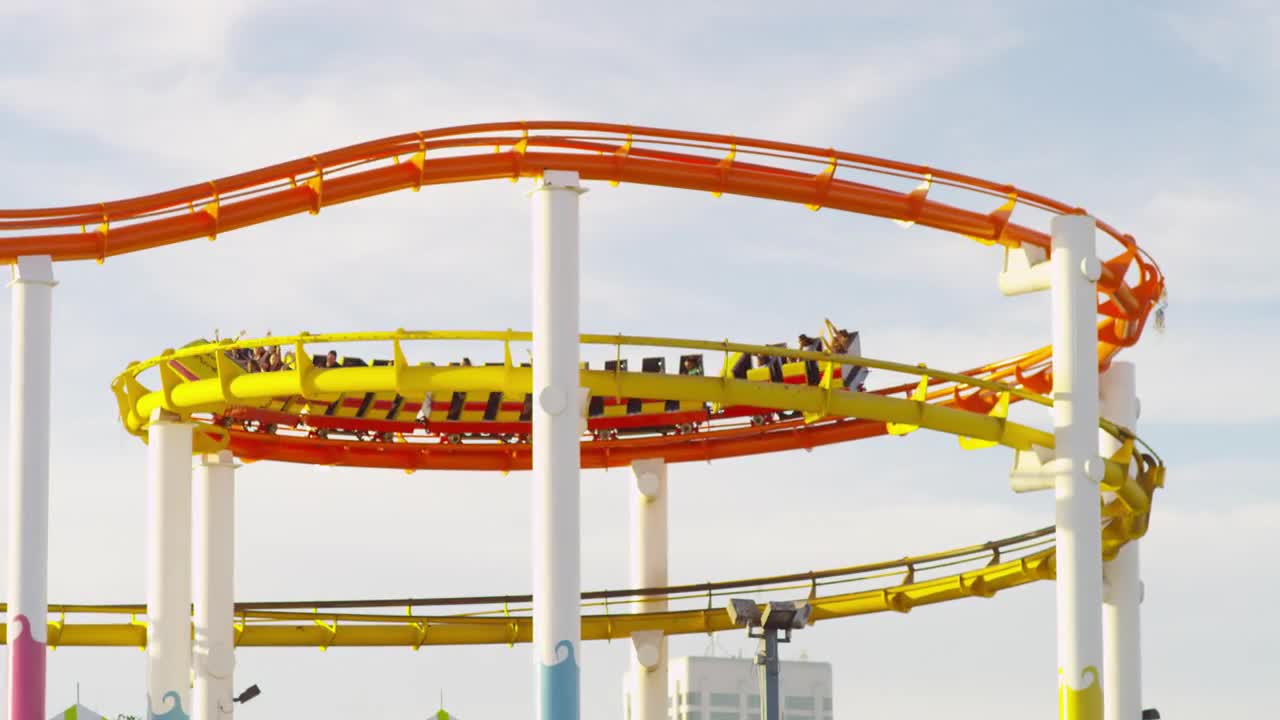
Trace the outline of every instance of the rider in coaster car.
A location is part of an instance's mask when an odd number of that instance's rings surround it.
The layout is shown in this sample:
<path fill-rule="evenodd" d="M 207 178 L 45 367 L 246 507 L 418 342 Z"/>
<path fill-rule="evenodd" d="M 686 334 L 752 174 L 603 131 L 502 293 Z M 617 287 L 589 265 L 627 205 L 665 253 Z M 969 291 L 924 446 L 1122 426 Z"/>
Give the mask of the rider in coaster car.
<path fill-rule="evenodd" d="M 810 337 L 803 333 L 798 336 L 798 349 L 802 351 L 821 352 L 823 348 L 823 342 L 821 338 L 816 338 Z"/>
<path fill-rule="evenodd" d="M 683 358 L 683 364 L 684 374 L 688 376 L 701 376 L 703 373 L 702 368 L 693 356 L 687 356 Z"/>
<path fill-rule="evenodd" d="M 782 362 L 781 358 L 775 355 L 759 354 L 756 358 L 756 367 L 765 368 L 770 368 L 770 381 L 780 381 L 782 374 L 781 366 Z"/>
<path fill-rule="evenodd" d="M 802 351 L 813 352 L 821 352 L 823 349 L 823 340 L 819 337 L 811 337 L 801 332 L 798 337 L 798 349 Z M 821 372 L 817 361 L 813 360 L 805 360 L 806 380 L 809 385 L 816 385 L 820 382 Z"/>
<path fill-rule="evenodd" d="M 860 336 L 858 331 L 850 331 L 844 328 L 836 329 L 827 321 L 829 329 L 833 329 L 831 340 L 831 349 L 834 354 L 861 356 Z M 865 381 L 869 373 L 868 368 L 858 365 L 846 366 L 843 375 L 843 384 L 846 389 L 854 389 L 858 391 L 865 391 Z"/>

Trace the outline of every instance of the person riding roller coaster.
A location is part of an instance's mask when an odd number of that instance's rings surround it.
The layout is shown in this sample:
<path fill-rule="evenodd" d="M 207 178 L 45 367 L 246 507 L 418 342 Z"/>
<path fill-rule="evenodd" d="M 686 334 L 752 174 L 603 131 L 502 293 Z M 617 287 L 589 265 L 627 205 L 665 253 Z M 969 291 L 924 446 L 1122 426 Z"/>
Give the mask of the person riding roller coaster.
<path fill-rule="evenodd" d="M 825 319 L 826 342 L 832 353 L 837 354 L 855 356 L 861 356 L 860 335 L 858 331 L 850 331 L 844 328 L 837 328 L 829 319 Z M 860 391 L 865 391 L 865 382 L 869 372 L 868 368 L 858 365 L 844 366 L 842 380 L 845 388 Z"/>
<path fill-rule="evenodd" d="M 824 348 L 823 339 L 810 337 L 804 333 L 798 335 L 797 343 L 798 349 L 805 352 L 822 352 Z M 821 370 L 816 360 L 805 360 L 805 366 L 806 382 L 810 385 L 815 385 L 819 384 L 821 377 Z"/>
<path fill-rule="evenodd" d="M 682 357 L 681 362 L 681 374 L 689 376 L 703 376 L 703 369 L 700 356 L 687 355 Z"/>

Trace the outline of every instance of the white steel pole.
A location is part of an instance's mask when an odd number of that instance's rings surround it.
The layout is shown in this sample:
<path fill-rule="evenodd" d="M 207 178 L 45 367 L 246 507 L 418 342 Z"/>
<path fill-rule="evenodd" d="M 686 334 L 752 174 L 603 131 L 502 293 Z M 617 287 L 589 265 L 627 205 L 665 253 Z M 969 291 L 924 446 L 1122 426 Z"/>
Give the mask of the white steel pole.
<path fill-rule="evenodd" d="M 197 720 L 225 720 L 233 716 L 234 624 L 234 486 L 235 464 L 230 451 L 198 456 L 195 465 L 195 496 L 194 569 L 193 577 L 195 637 L 193 655 L 194 682 L 193 693 L 193 717 Z"/>
<path fill-rule="evenodd" d="M 12 267 L 13 304 L 12 309 L 9 467 L 10 471 L 7 622 L 8 652 L 8 717 L 12 720 L 45 720 L 49 498 L 52 290 L 55 284 L 50 256 L 21 256 Z"/>
<path fill-rule="evenodd" d="M 1142 711 L 1142 671 L 1140 622 L 1143 588 L 1140 576 L 1140 543 L 1134 539 L 1120 549 L 1114 559 L 1104 564 L 1103 644 L 1105 653 L 1103 682 L 1106 720 L 1140 720 Z M 1135 431 L 1139 413 L 1139 405 L 1136 393 L 1136 368 L 1131 362 L 1113 362 L 1101 379 L 1101 415 L 1121 426 Z M 1119 449 L 1120 443 L 1109 434 L 1100 431 L 1100 449 L 1103 456 L 1110 456 Z"/>
<path fill-rule="evenodd" d="M 1101 623 L 1102 579 L 1100 508 L 1100 484 L 1104 468 L 1099 456 L 1098 435 L 1099 406 L 1096 335 L 1097 282 L 1102 268 L 1096 256 L 1095 219 L 1084 215 L 1056 216 L 1052 223 L 1051 258 L 1053 330 L 1053 409 L 1056 451 L 1055 468 L 1057 633 L 1060 717 L 1064 720 L 1103 720 Z"/>
<path fill-rule="evenodd" d="M 580 637 L 580 428 L 579 387 L 579 195 L 583 192 L 576 172 L 546 170 L 532 193 L 533 219 L 532 305 L 533 309 L 533 390 L 536 399 L 533 415 L 533 618 L 539 720 L 577 720 L 580 716 L 580 672 L 578 664 Z"/>
<path fill-rule="evenodd" d="M 189 720 L 192 653 L 191 626 L 192 579 L 191 570 L 192 464 L 193 426 L 172 414 L 158 409 L 151 416 L 148 444 L 149 464 L 149 518 L 147 606 L 148 720 Z"/>
<path fill-rule="evenodd" d="M 631 544 L 630 549 L 630 586 L 635 588 L 668 586 L 667 465 L 661 458 L 633 461 L 632 468 L 635 478 L 630 497 Z M 665 720 L 668 716 L 668 687 L 667 642 L 662 631 L 646 631 L 632 634 L 633 649 L 630 666 L 632 708 L 629 716 L 631 720 Z M 661 612 L 668 610 L 666 598 L 641 599 L 634 607 L 636 613 Z"/>

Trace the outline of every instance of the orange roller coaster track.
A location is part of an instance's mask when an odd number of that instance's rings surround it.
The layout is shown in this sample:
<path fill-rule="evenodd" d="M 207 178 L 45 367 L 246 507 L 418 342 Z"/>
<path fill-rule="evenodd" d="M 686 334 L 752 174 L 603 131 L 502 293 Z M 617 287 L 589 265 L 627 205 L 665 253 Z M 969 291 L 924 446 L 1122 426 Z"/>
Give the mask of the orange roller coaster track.
<path fill-rule="evenodd" d="M 57 208 L 0 210 L 0 261 L 11 262 L 20 255 L 49 254 L 56 260 L 96 260 L 198 238 L 214 238 L 226 232 L 375 195 L 430 185 L 537 176 L 546 168 L 577 171 L 583 179 L 736 194 L 881 217 L 944 230 L 993 246 L 1049 248 L 1046 232 L 1012 221 L 1018 208 L 1044 214 L 1084 213 L 1082 209 L 1012 186 L 943 170 L 828 149 L 731 136 L 609 124 L 546 121 L 480 124 L 421 131 L 368 142 L 161 193 L 124 200 Z M 846 420 L 813 426 L 792 422 L 788 434 L 775 427 L 706 434 L 664 442 L 650 438 L 584 445 L 584 464 L 590 468 L 621 464 L 660 445 L 668 461 L 696 460 L 807 447 L 883 433 L 883 424 Z M 270 439 L 232 428 L 233 448 L 245 457 L 409 468 L 518 469 L 527 466 L 527 445 L 515 448 L 458 447 L 428 460 L 375 444 L 335 440 Z M 1101 266 L 1097 359 L 1104 369 L 1119 350 L 1136 342 L 1165 288 L 1162 273 L 1132 238 L 1101 222 L 1097 225 L 1117 246 Z M 1050 350 L 1043 348 L 962 372 L 976 379 L 1005 382 L 1043 394 L 1051 385 Z M 992 400 L 973 386 L 938 382 L 935 375 L 928 398 L 931 402 L 986 412 Z M 937 186 L 972 208 L 944 203 L 929 196 Z M 910 393 L 914 383 L 877 390 L 881 394 Z"/>
<path fill-rule="evenodd" d="M 481 124 L 431 130 L 390 137 L 165 192 L 124 200 L 66 207 L 0 211 L 0 261 L 11 262 L 20 255 L 51 255 L 54 260 L 103 260 L 108 257 L 219 234 L 304 212 L 317 213 L 327 206 L 426 185 L 538 176 L 546 168 L 577 171 L 583 179 L 633 183 L 750 196 L 887 218 L 931 227 L 1011 248 L 1027 244 L 1049 249 L 1048 234 L 1010 221 L 1018 205 L 1061 214 L 1085 211 L 1015 187 L 946 171 L 828 149 L 756 139 L 609 124 L 546 121 Z M 1099 306 L 1100 359 L 1107 360 L 1118 348 L 1136 343 L 1149 313 L 1163 290 L 1163 276 L 1132 238 L 1099 221 L 1098 228 L 1117 242 L 1119 251 L 1104 263 L 1099 289 L 1108 299 Z M 988 213 L 930 200 L 932 185 L 942 185 L 1001 202 Z M 857 174 L 861 180 L 894 178 L 922 183 L 913 190 L 900 191 L 836 175 Z"/>
<path fill-rule="evenodd" d="M 97 260 L 227 232 L 390 192 L 451 183 L 538 177 L 546 170 L 576 171 L 583 180 L 646 185 L 754 197 L 931 227 L 1009 252 L 1023 247 L 1049 251 L 1047 217 L 1086 211 L 1022 189 L 948 171 L 823 148 L 738 137 L 611 124 L 545 121 L 479 124 L 428 130 L 376 140 L 160 193 L 117 201 L 54 208 L 0 210 L 0 261 L 12 263 L 20 256 L 47 255 L 58 261 Z M 203 421 L 196 450 L 230 447 L 240 458 L 417 469 L 520 470 L 530 464 L 527 438 L 442 444 L 427 418 L 421 436 L 402 437 L 373 428 L 342 439 L 313 431 L 316 421 L 294 410 L 299 432 L 263 432 L 271 420 L 257 412 L 281 396 L 313 400 L 340 393 L 529 392 L 530 372 L 507 361 L 497 367 L 425 368 L 405 362 L 403 343 L 422 340 L 528 341 L 527 334 L 510 332 L 400 332 L 311 335 L 195 345 L 131 365 L 112 385 L 127 430 L 146 439 L 148 413 L 162 409 Z M 1053 447 L 1053 434 L 1007 420 L 1008 402 L 1022 400 L 1051 405 L 1043 395 L 1052 387 L 1051 349 L 1044 347 L 957 373 L 863 358 L 723 342 L 583 335 L 585 344 L 773 355 L 822 363 L 828 368 L 851 363 L 907 375 L 908 381 L 868 392 L 835 391 L 828 386 L 584 370 L 581 383 L 597 396 L 707 402 L 708 425 L 697 432 L 651 433 L 629 437 L 583 434 L 582 467 L 610 467 L 653 456 L 676 462 L 796 449 L 924 428 L 957 434 L 970 446 L 1003 445 L 1024 452 Z M 981 569 L 921 582 L 908 562 L 902 585 L 819 599 L 818 619 L 889 610 L 978 595 L 1053 576 L 1054 552 L 1040 545 L 1023 547 L 1014 561 L 998 553 L 1029 536 L 981 546 L 991 557 Z M 1097 361 L 1105 369 L 1120 350 L 1137 342 L 1164 293 L 1163 273 L 1132 237 L 1098 221 L 1113 248 L 1104 254 L 1097 286 Z M 243 628 L 240 644 L 409 644 L 448 642 L 516 642 L 529 639 L 530 624 L 512 617 L 387 618 L 388 628 L 337 631 L 337 621 L 384 623 L 382 616 L 333 614 L 330 623 L 306 622 L 307 638 L 283 640 L 298 628 Z M 1130 430 L 1102 422 L 1122 448 L 1106 461 L 1102 488 L 1115 495 L 1104 506 L 1103 553 L 1108 555 L 1146 531 L 1153 491 L 1163 484 L 1164 465 L 1153 452 L 1141 453 Z M 632 630 L 657 627 L 669 633 L 724 629 L 723 612 L 686 611 L 587 618 L 584 637 L 621 637 Z M 376 367 L 317 368 L 309 362 L 309 343 L 385 342 L 391 359 Z M 295 366 L 248 374 L 228 363 L 226 351 L 284 343 L 295 349 Z M 63 644 L 136 644 L 146 635 L 132 622 L 74 634 L 55 628 Z M 769 423 L 715 425 L 713 414 L 738 405 L 778 413 Z M 242 608 L 244 620 L 299 621 L 298 613 Z M 205 376 L 180 376 L 173 363 L 204 358 L 215 369 Z M 64 606 L 64 611 L 91 614 L 135 613 L 138 607 Z M 675 596 L 679 588 L 627 590 L 627 597 Z M 726 584 L 789 588 L 790 577 Z M 148 388 L 139 377 L 154 369 L 159 387 Z M 930 195 L 944 187 L 948 203 Z"/>

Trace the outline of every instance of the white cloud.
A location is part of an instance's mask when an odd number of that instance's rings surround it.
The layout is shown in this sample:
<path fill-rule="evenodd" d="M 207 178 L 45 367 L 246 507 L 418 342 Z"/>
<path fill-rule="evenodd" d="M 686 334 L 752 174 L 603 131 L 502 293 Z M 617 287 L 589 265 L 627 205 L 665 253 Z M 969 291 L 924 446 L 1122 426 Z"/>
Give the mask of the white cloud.
<path fill-rule="evenodd" d="M 662 7 L 626 14 L 576 6 L 569 22 L 545 4 L 350 7 L 338 4 L 280 7 L 289 31 L 263 39 L 250 33 L 272 11 L 260 5 L 23 4 L 0 6 L 0 18 L 16 27 L 36 17 L 59 41 L 0 70 L 0 109 L 60 143 L 26 149 L 5 182 L 29 204 L 102 199 L 152 191 L 425 125 L 542 116 L 634 121 L 854 147 L 919 141 L 901 111 L 963 72 L 1007 56 L 1000 69 L 1040 62 L 1037 39 L 1008 24 L 1002 8 L 984 5 L 844 9 L 814 18 L 778 6 L 770 17 L 681 5 L 678 24 Z M 520 186 L 494 183 L 394 195 L 144 255 L 58 268 L 52 591 L 55 600 L 137 600 L 143 593 L 143 448 L 117 428 L 105 383 L 126 361 L 207 332 L 527 325 L 527 205 Z M 865 330 L 868 355 L 957 369 L 1048 342 L 1046 298 L 1004 300 L 994 289 L 997 252 L 923 231 L 760 203 L 622 186 L 584 199 L 591 329 L 772 340 L 830 315 Z M 673 470 L 673 579 L 689 581 L 837 565 L 967 544 L 1049 523 L 1049 495 L 1010 496 L 1007 451 L 961 453 L 951 437 L 911 436 Z M 377 473 L 261 465 L 242 471 L 239 597 L 424 595 L 527 590 L 528 476 Z M 1195 708 L 1262 703 L 1274 678 L 1258 660 L 1240 664 L 1242 636 L 1274 637 L 1269 583 L 1245 548 L 1268 548 L 1277 530 L 1272 488 L 1238 479 L 1275 477 L 1272 462 L 1250 458 L 1173 467 L 1146 545 L 1150 693 Z M 1225 308 L 1276 301 L 1266 275 L 1278 259 L 1263 225 L 1266 191 L 1234 192 L 1205 182 L 1170 183 L 1136 215 L 1117 213 L 1168 269 L 1174 302 L 1170 332 L 1137 348 L 1145 422 L 1269 421 L 1280 399 L 1262 378 L 1280 356 L 1267 317 L 1242 311 L 1233 323 L 1179 322 L 1179 302 Z M 1052 586 L 1045 584 L 982 601 L 823 625 L 803 632 L 800 646 L 837 663 L 839 713 L 906 718 L 973 708 L 984 717 L 1051 714 L 1054 700 Z M 268 689 L 255 707 L 270 716 L 407 715 L 434 707 L 438 684 L 462 717 L 523 717 L 530 703 L 527 647 L 422 651 L 243 652 L 237 677 Z M 623 471 L 584 477 L 585 582 L 593 587 L 626 585 Z M 124 711 L 140 704 L 143 656 L 135 650 L 67 650 L 54 655 L 52 697 L 63 697 L 73 678 L 91 678 L 105 705 Z M 616 717 L 624 642 L 585 649 L 587 717 Z M 1041 108 L 1021 109 L 1016 78 L 986 104 L 946 107 L 998 128 L 1014 122 L 1055 132 Z M 405 17 L 404 26 L 365 35 L 362 17 Z M 1269 46 L 1256 44 L 1224 59 L 1242 71 Z M 1222 661 L 1201 676 L 1186 676 L 1206 648 Z M 1068 165 L 1081 146 L 1067 133 L 1054 160 Z M 1208 438 L 1175 449 L 1188 459 L 1207 453 Z M 702 651 L 705 637 L 680 639 L 683 651 Z M 1276 184 L 1265 166 L 1252 181 L 1261 189 Z M 1223 590 L 1223 577 L 1251 588 L 1242 594 Z M 1190 487 L 1215 493 L 1202 508 Z M 998 687 L 984 667 L 1003 667 Z M 315 39 L 318 27 L 344 43 Z M 78 149 L 59 156 L 65 137 Z M 270 43 L 271 62 L 254 54 Z"/>
<path fill-rule="evenodd" d="M 253 5 L 219 4 L 198 17 L 160 4 L 114 5 L 86 3 L 83 12 L 64 11 L 46 19 L 61 37 L 58 53 L 48 52 L 29 65 L 0 74 L 0 96 L 11 109 L 66 130 L 89 135 L 105 144 L 208 175 L 218 175 L 382 135 L 461 122 L 564 114 L 646 123 L 677 122 L 691 128 L 821 139 L 861 119 L 867 111 L 1015 47 L 1019 36 L 1006 26 L 992 31 L 982 10 L 947 17 L 952 20 L 905 35 L 844 48 L 793 49 L 785 58 L 746 53 L 691 63 L 671 51 L 660 34 L 632 33 L 623 44 L 604 40 L 638 19 L 613 11 L 559 16 L 558 11 L 532 12 L 518 4 L 502 5 L 502 11 L 423 13 L 402 8 L 388 16 L 405 18 L 395 37 L 412 40 L 406 28 L 419 27 L 434 61 L 424 68 L 405 55 L 375 44 L 307 75 L 245 66 L 229 51 L 237 34 L 253 24 Z M 720 13 L 689 17 L 676 31 L 675 41 L 700 42 L 700 33 L 716 31 Z M 984 43 L 954 45 L 955 22 L 984 28 Z M 304 37 L 281 37 L 276 41 L 302 55 L 326 56 L 324 47 L 312 47 Z M 607 65 L 584 61 L 590 54 L 609 51 L 616 58 Z M 571 66 L 574 83 L 561 82 L 568 57 L 582 58 Z M 528 56 L 519 73 L 511 72 L 511 53 Z M 507 53 L 491 46 L 498 37 L 510 44 Z M 345 15 L 332 8 L 312 8 L 317 14 Z M 746 26 L 746 33 L 764 33 L 765 26 Z M 431 45 L 444 44 L 451 52 L 444 56 Z"/>
<path fill-rule="evenodd" d="M 236 24 L 250 17 L 251 3 L 237 0 L 179 5 L 158 0 L 110 0 L 103 2 L 72 0 L 51 5 L 37 0 L 10 0 L 0 11 L 0 18 L 33 26 L 52 26 L 63 34 L 63 39 L 78 42 L 60 42 L 47 59 L 65 66 L 84 65 L 96 51 L 109 50 L 112 63 L 119 69 L 135 72 L 154 72 L 176 65 L 221 63 L 226 55 L 229 36 Z"/>
<path fill-rule="evenodd" d="M 1180 182 L 1167 180 L 1155 186 L 1149 199 L 1128 223 L 1165 272 L 1172 304 L 1182 301 L 1193 303 L 1237 304 L 1280 301 L 1280 293 L 1272 270 L 1280 264 L 1280 246 L 1275 229 L 1265 221 L 1269 198 L 1261 185 L 1242 182 L 1231 187 L 1211 186 L 1196 181 Z"/>
<path fill-rule="evenodd" d="M 1163 335 L 1150 328 L 1141 345 L 1128 351 L 1124 358 L 1138 363 L 1139 394 L 1143 399 L 1143 422 L 1249 424 L 1274 420 L 1280 413 L 1280 391 L 1260 379 L 1259 368 L 1271 366 L 1280 359 L 1280 338 L 1264 330 L 1204 327 L 1200 322 L 1187 328 L 1175 322 Z"/>
<path fill-rule="evenodd" d="M 1266 68 L 1280 67 L 1280 13 L 1275 4 L 1266 0 L 1232 0 L 1212 6 L 1196 6 L 1193 11 L 1180 10 L 1167 12 L 1166 21 L 1176 35 L 1205 60 L 1225 70 L 1249 75 L 1260 66 Z M 1274 84 L 1270 84 L 1270 89 L 1274 96 Z"/>

